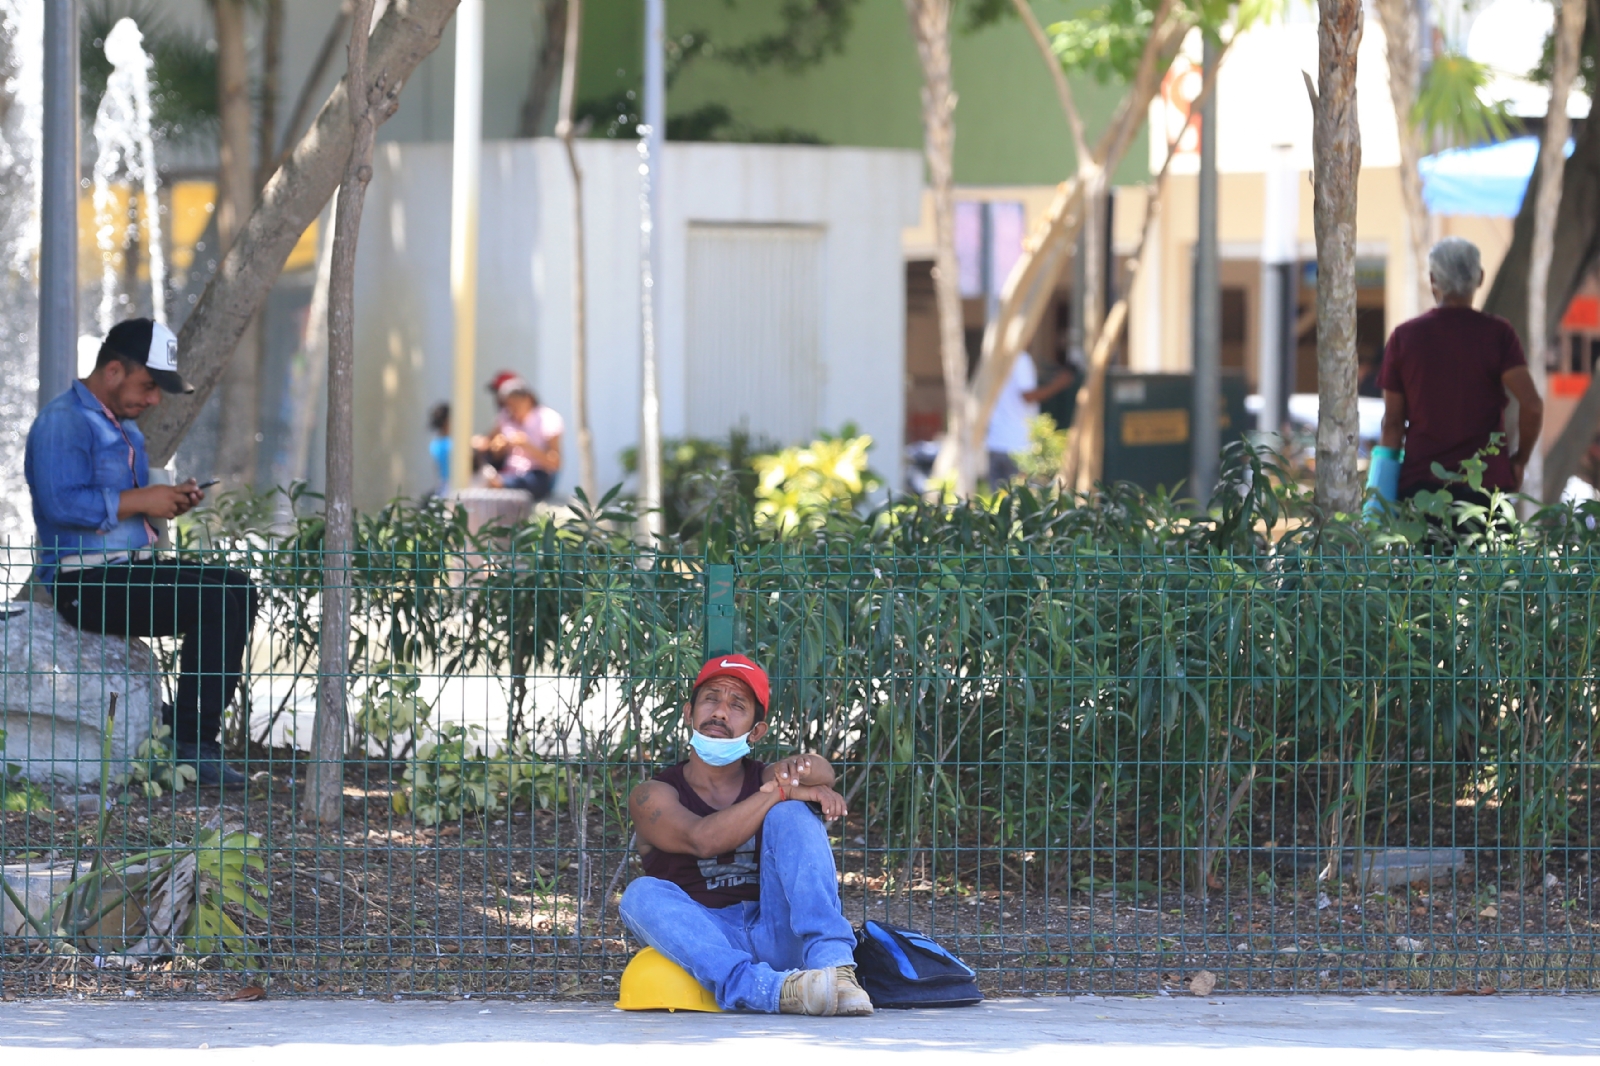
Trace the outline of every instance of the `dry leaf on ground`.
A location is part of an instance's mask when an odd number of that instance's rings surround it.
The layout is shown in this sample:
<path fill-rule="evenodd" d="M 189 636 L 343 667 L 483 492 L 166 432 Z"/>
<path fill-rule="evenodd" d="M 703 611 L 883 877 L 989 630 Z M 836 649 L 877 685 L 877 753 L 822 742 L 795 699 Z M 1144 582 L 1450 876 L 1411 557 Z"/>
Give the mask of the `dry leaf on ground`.
<path fill-rule="evenodd" d="M 231 994 L 219 998 L 225 1002 L 244 1002 L 261 1000 L 266 998 L 266 991 L 259 985 L 251 984 L 242 987 Z"/>

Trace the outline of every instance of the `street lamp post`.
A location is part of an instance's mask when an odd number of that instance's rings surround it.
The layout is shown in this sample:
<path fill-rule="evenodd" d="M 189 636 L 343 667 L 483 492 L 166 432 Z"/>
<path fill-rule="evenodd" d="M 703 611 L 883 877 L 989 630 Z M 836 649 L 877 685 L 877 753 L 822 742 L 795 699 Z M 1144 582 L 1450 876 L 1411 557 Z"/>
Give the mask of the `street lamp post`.
<path fill-rule="evenodd" d="M 661 200 L 666 92 L 664 50 L 665 24 L 664 0 L 645 0 L 644 84 L 641 117 L 641 357 L 641 430 L 639 459 L 642 535 L 652 541 L 662 533 L 661 409 L 659 383 Z"/>
<path fill-rule="evenodd" d="M 1204 507 L 1217 480 L 1220 455 L 1220 345 L 1221 331 L 1218 247 L 1217 120 L 1216 91 L 1207 91 L 1202 103 L 1199 187 L 1199 209 L 1195 272 L 1194 311 L 1192 457 L 1191 490 L 1198 504 Z M 1205 85 L 1214 86 L 1218 58 L 1216 44 L 1207 36 L 1204 45 Z"/>
<path fill-rule="evenodd" d="M 454 319 L 454 367 L 451 418 L 451 480 L 457 488 L 469 487 L 473 473 L 471 439 L 473 433 L 477 370 L 475 360 L 482 123 L 484 19 L 483 0 L 462 0 L 455 18 L 456 33 L 452 167 L 450 282 Z"/>

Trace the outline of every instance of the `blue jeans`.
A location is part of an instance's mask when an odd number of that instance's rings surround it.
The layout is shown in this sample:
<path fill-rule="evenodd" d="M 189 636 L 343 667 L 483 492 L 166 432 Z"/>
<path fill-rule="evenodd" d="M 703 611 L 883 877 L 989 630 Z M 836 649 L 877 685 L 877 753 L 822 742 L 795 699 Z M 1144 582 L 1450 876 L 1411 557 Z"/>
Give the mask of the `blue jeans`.
<path fill-rule="evenodd" d="M 638 939 L 677 963 L 713 992 L 722 1009 L 777 1012 L 781 986 L 788 971 L 854 964 L 855 933 L 841 910 L 834 860 L 822 821 L 803 803 L 791 800 L 774 805 L 764 819 L 760 871 L 760 900 L 711 909 L 695 901 L 677 884 L 652 877 L 637 878 L 625 890 L 619 909 L 624 922 Z"/>
<path fill-rule="evenodd" d="M 502 487 L 522 490 L 530 494 L 535 502 L 542 502 L 552 494 L 555 478 L 554 473 L 540 469 L 535 469 L 522 474 L 502 478 Z"/>

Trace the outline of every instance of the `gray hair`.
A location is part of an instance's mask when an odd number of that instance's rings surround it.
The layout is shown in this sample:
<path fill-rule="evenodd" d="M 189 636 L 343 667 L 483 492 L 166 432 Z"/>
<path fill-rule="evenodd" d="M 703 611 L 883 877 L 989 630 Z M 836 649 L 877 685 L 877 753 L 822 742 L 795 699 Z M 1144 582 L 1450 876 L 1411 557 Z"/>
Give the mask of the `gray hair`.
<path fill-rule="evenodd" d="M 1480 251 L 1474 243 L 1459 237 L 1447 237 L 1435 244 L 1429 253 L 1429 269 L 1432 282 L 1443 296 L 1470 297 L 1478 288 L 1482 279 Z"/>

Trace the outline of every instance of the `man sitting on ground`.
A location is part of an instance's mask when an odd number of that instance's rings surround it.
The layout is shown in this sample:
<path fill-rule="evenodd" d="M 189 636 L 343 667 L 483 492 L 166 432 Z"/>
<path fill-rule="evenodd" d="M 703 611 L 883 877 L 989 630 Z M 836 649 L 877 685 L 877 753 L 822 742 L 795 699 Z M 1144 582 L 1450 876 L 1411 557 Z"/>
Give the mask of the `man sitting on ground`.
<path fill-rule="evenodd" d="M 193 392 L 176 371 L 177 340 L 166 327 L 149 319 L 133 319 L 115 325 L 103 341 L 93 373 L 42 407 L 27 436 L 25 466 L 38 540 L 36 579 L 51 589 L 57 610 L 66 621 L 86 631 L 132 637 L 183 635 L 175 706 L 164 707 L 178 762 L 194 767 L 199 784 L 242 787 L 246 777 L 224 763 L 218 739 L 225 707 L 239 685 L 244 651 L 258 606 L 255 590 L 245 573 L 219 566 L 155 557 L 150 549 L 156 538 L 150 519 L 170 520 L 189 511 L 205 497 L 193 478 L 177 486 L 151 485 L 144 438 L 134 419 L 159 402 L 162 393 Z"/>
<path fill-rule="evenodd" d="M 856 980 L 853 962 L 854 933 L 841 908 L 834 860 L 823 823 L 806 804 L 816 802 L 829 822 L 847 813 L 830 764 L 818 755 L 795 755 L 769 766 L 747 755 L 766 733 L 769 689 L 766 672 L 745 656 L 729 655 L 709 659 L 700 672 L 683 716 L 691 731 L 691 756 L 634 789 L 629 802 L 645 874 L 628 885 L 619 913 L 635 936 L 684 968 L 727 1010 L 858 1016 L 872 1014 L 872 1002 Z"/>

